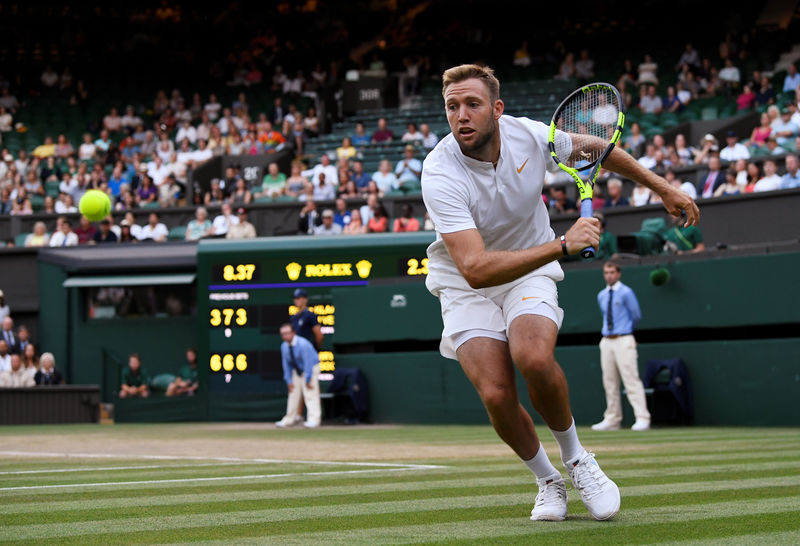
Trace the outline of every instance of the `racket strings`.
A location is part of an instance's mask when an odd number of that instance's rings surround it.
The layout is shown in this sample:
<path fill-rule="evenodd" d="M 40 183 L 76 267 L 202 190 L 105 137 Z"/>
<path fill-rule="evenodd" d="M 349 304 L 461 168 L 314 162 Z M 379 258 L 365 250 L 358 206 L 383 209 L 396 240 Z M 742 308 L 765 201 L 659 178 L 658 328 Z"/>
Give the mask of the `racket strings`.
<path fill-rule="evenodd" d="M 559 151 L 559 140 L 556 141 L 556 154 L 566 166 L 579 169 L 590 166 L 598 160 L 611 140 L 617 125 L 619 110 L 617 97 L 612 90 L 604 87 L 598 87 L 575 95 L 563 108 L 556 122 L 557 129 L 571 135 L 571 143 L 563 141 Z M 571 155 L 565 157 L 570 151 L 565 146 L 571 146 Z"/>

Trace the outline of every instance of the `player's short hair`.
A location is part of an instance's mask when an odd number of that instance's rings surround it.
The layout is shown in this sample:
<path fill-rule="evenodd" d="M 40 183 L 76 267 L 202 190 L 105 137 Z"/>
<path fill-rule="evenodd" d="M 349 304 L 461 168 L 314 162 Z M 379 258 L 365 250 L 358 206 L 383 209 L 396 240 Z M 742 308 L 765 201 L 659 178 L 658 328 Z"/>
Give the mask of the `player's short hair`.
<path fill-rule="evenodd" d="M 473 78 L 481 80 L 487 87 L 491 101 L 493 102 L 499 99 L 499 89 L 500 85 L 498 79 L 495 77 L 493 69 L 487 66 L 483 66 L 475 64 L 464 64 L 447 69 L 443 74 L 442 79 L 443 82 L 442 93 L 444 97 L 447 87 L 452 84 Z"/>
<path fill-rule="evenodd" d="M 613 268 L 618 272 L 622 271 L 621 270 L 619 263 L 613 260 L 607 260 L 604 264 L 604 268 Z"/>

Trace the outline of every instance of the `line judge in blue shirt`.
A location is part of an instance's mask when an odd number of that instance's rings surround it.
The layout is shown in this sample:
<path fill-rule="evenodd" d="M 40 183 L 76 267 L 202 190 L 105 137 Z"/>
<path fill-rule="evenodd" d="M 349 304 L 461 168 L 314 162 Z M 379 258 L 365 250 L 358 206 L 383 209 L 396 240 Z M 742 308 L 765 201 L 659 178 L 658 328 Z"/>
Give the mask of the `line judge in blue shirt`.
<path fill-rule="evenodd" d="M 295 334 L 294 326 L 288 322 L 280 326 L 280 334 L 283 341 L 281 345 L 281 354 L 284 379 L 288 387 L 288 397 L 286 415 L 275 425 L 281 428 L 292 426 L 297 422 L 300 400 L 304 400 L 307 410 L 307 418 L 304 424 L 307 428 L 315 428 L 320 426 L 321 420 L 321 409 L 319 379 L 320 368 L 317 350 L 307 339 Z"/>
<path fill-rule="evenodd" d="M 600 345 L 602 375 L 607 404 L 602 421 L 592 426 L 593 430 L 619 430 L 622 419 L 620 380 L 624 384 L 629 402 L 633 408 L 636 420 L 631 429 L 635 431 L 649 430 L 650 424 L 650 414 L 647 408 L 643 384 L 639 376 L 637 347 L 633 332 L 641 318 L 641 311 L 635 294 L 631 288 L 620 282 L 621 274 L 620 266 L 615 262 L 609 261 L 604 264 L 603 273 L 607 287 L 598 293 L 598 304 L 603 315 L 602 338 Z"/>

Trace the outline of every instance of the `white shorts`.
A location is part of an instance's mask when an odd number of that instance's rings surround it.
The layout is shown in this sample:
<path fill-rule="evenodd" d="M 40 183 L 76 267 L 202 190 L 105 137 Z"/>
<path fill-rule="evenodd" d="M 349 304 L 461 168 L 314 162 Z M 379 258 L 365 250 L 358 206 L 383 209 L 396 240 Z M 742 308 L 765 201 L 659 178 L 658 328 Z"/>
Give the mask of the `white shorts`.
<path fill-rule="evenodd" d="M 475 337 L 488 337 L 506 342 L 508 330 L 513 320 L 519 316 L 526 314 L 540 315 L 549 318 L 560 328 L 563 320 L 564 312 L 559 306 L 556 283 L 553 279 L 543 276 L 532 276 L 512 286 L 504 285 L 482 289 L 472 289 L 442 288 L 439 292 L 444 328 L 440 345 L 440 353 L 447 358 L 457 359 L 456 351 L 460 345 Z"/>

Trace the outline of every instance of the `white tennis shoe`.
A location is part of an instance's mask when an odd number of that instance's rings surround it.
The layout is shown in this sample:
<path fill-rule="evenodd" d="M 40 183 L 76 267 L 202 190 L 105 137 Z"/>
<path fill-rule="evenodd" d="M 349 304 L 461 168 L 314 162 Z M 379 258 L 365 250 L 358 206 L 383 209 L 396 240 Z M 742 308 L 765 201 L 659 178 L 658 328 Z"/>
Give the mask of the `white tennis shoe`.
<path fill-rule="evenodd" d="M 650 421 L 645 419 L 637 419 L 630 429 L 633 431 L 646 431 L 650 429 Z"/>
<path fill-rule="evenodd" d="M 609 422 L 604 419 L 600 422 L 592 425 L 591 428 L 592 430 L 601 431 L 607 431 L 620 430 L 620 424 L 614 424 Z"/>
<path fill-rule="evenodd" d="M 596 461 L 594 453 L 586 452 L 583 456 L 566 464 L 567 471 L 575 488 L 579 493 L 583 502 L 594 519 L 599 520 L 607 520 L 612 518 L 619 512 L 621 500 L 618 486 L 606 476 Z"/>
<path fill-rule="evenodd" d="M 539 490 L 535 500 L 535 504 L 532 510 L 530 519 L 534 521 L 564 521 L 567 511 L 567 495 L 565 481 L 560 475 L 556 477 L 537 479 Z"/>

